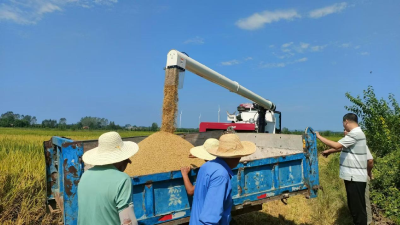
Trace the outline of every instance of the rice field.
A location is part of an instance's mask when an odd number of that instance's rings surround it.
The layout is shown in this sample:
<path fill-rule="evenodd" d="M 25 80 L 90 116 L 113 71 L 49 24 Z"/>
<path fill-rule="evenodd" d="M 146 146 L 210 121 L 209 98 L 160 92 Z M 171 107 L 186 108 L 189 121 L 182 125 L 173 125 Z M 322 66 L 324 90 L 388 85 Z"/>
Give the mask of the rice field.
<path fill-rule="evenodd" d="M 52 136 L 63 136 L 78 140 L 97 139 L 104 131 L 69 131 L 28 129 L 0 128 L 0 224 L 57 224 L 59 218 L 55 215 L 46 214 L 45 195 L 45 166 L 42 143 Z M 338 177 L 338 155 L 327 158 L 320 157 L 319 163 L 320 169 L 320 182 L 324 189 L 316 199 L 307 200 L 302 196 L 291 197 L 286 205 L 279 201 L 270 202 L 264 205 L 261 211 L 243 215 L 235 218 L 237 224 L 351 224 L 346 204 L 346 198 L 343 183 Z M 121 137 L 148 135 L 152 132 L 120 131 Z M 319 148 L 325 148 L 319 144 Z"/>
<path fill-rule="evenodd" d="M 104 131 L 70 131 L 27 129 L 5 128 L 0 128 L 0 224 L 57 224 L 58 217 L 55 215 L 46 214 L 45 195 L 45 164 L 43 152 L 43 141 L 49 140 L 53 136 L 63 136 L 78 140 L 82 140 L 97 139 Z M 119 132 L 122 137 L 150 135 L 152 132 L 123 131 Z"/>

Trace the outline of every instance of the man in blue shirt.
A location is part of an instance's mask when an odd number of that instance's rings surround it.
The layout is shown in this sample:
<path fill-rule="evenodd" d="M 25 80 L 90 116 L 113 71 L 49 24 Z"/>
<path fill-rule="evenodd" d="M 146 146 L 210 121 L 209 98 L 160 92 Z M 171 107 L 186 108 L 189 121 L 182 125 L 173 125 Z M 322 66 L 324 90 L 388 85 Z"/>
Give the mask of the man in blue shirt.
<path fill-rule="evenodd" d="M 209 225 L 214 224 L 228 225 L 231 219 L 231 209 L 233 204 L 231 194 L 232 190 L 230 180 L 234 174 L 233 175 L 232 169 L 236 167 L 242 157 L 252 154 L 256 151 L 256 147 L 254 143 L 245 141 L 240 141 L 240 138 L 234 134 L 226 134 L 221 136 L 218 147 L 207 149 L 209 153 L 217 157 L 215 160 L 209 161 L 200 168 L 197 178 L 195 191 L 193 201 L 190 221 L 190 225 L 205 224 Z"/>

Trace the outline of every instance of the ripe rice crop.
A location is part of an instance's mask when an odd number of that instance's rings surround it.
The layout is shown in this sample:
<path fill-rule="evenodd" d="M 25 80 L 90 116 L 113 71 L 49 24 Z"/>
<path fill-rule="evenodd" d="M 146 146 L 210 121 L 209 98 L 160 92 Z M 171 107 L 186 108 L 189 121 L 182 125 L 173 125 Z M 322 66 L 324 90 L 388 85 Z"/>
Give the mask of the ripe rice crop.
<path fill-rule="evenodd" d="M 43 141 L 49 140 L 53 136 L 63 136 L 78 140 L 82 140 L 97 139 L 100 135 L 107 131 L 67 131 L 35 129 L 0 128 L 0 224 L 56 224 L 59 219 L 58 215 L 54 215 L 46 214 L 46 206 L 45 201 L 46 197 L 45 168 L 45 163 L 43 149 Z M 123 137 L 136 136 L 147 136 L 153 132 L 122 131 L 118 133 Z"/>

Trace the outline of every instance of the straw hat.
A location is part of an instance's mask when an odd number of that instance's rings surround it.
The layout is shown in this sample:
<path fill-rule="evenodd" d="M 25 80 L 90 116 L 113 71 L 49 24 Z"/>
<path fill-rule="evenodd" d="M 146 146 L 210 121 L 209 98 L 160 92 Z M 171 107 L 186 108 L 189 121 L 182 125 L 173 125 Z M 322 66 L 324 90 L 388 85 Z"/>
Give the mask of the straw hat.
<path fill-rule="evenodd" d="M 219 143 L 220 142 L 216 139 L 214 138 L 210 138 L 206 140 L 202 146 L 200 146 L 194 147 L 190 149 L 190 153 L 194 156 L 201 159 L 210 161 L 211 160 L 215 159 L 216 157 L 207 152 L 207 149 L 218 147 Z"/>
<path fill-rule="evenodd" d="M 221 158 L 237 158 L 242 157 L 253 154 L 256 150 L 256 146 L 254 143 L 247 141 L 240 141 L 240 137 L 235 134 L 225 134 L 220 137 L 219 142 L 219 146 L 207 150 L 210 154 Z"/>
<path fill-rule="evenodd" d="M 97 165 L 104 165 L 116 163 L 123 161 L 127 159 L 136 154 L 139 149 L 138 145 L 136 143 L 129 141 L 123 141 L 118 133 L 113 131 L 114 132 L 109 132 L 102 134 L 99 138 L 98 143 L 98 147 L 92 149 L 86 152 L 83 156 L 83 160 L 86 164 Z"/>

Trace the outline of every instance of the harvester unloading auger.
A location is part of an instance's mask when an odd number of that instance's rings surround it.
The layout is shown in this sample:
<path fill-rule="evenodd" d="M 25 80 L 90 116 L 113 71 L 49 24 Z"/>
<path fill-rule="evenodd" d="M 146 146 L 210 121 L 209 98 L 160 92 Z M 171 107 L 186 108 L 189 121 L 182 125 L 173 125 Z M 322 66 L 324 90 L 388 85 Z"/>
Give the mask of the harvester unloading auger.
<path fill-rule="evenodd" d="M 278 114 L 280 128 L 280 112 L 276 111 L 276 106 L 270 101 L 262 97 L 242 86 L 238 82 L 233 81 L 217 72 L 200 63 L 186 55 L 176 50 L 171 50 L 168 54 L 167 58 L 165 84 L 164 91 L 163 114 L 161 130 L 174 133 L 175 129 L 174 125 L 177 113 L 178 90 L 178 86 L 182 86 L 184 73 L 187 70 L 199 76 L 225 88 L 254 102 L 250 107 L 242 107 L 247 104 L 243 104 L 238 107 L 239 112 L 239 116 L 228 114 L 228 120 L 235 124 L 235 130 L 242 130 L 248 132 L 252 130 L 261 133 L 274 133 L 281 131 L 276 126 L 276 119 L 273 114 Z M 200 131 L 225 129 L 233 124 L 221 123 L 205 123 L 201 124 Z M 269 121 L 268 125 L 266 119 Z"/>

